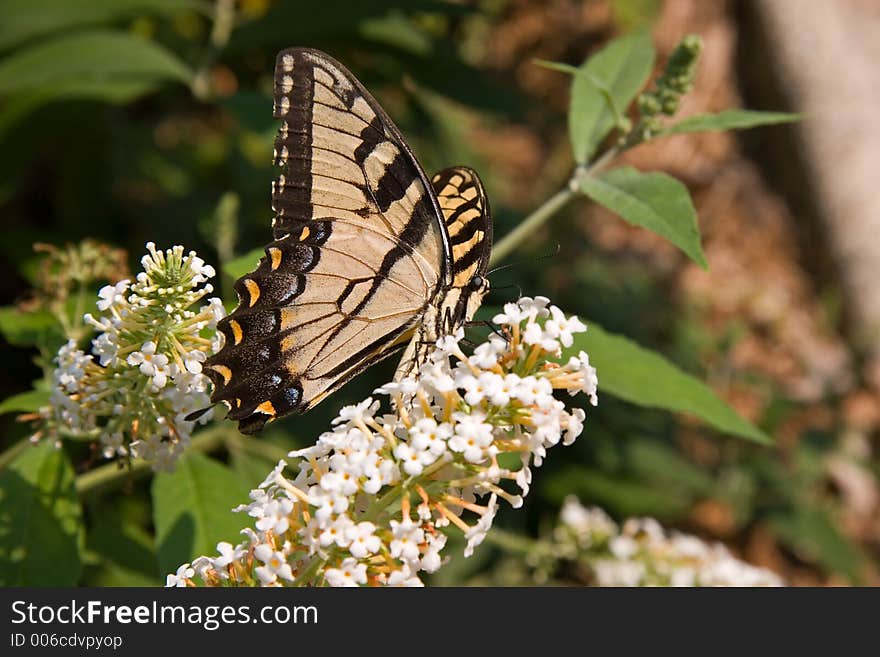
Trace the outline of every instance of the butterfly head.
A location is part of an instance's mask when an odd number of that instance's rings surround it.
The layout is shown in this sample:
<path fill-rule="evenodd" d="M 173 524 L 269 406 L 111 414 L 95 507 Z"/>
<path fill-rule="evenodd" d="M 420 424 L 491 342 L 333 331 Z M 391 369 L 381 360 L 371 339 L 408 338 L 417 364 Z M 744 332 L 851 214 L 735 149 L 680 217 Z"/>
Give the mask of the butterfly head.
<path fill-rule="evenodd" d="M 471 278 L 462 296 L 464 301 L 464 322 L 469 322 L 473 317 L 480 306 L 484 298 L 489 291 L 490 287 L 488 278 L 482 275 L 477 274 Z"/>

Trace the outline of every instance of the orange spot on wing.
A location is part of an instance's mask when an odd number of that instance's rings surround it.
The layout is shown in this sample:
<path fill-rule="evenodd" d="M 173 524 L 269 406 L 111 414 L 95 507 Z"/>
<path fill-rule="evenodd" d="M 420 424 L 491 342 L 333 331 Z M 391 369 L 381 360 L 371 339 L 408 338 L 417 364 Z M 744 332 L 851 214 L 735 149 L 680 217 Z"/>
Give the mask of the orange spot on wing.
<path fill-rule="evenodd" d="M 250 279 L 245 279 L 244 284 L 250 295 L 249 307 L 253 307 L 259 298 L 260 294 L 260 290 L 258 284 L 254 281 Z"/>

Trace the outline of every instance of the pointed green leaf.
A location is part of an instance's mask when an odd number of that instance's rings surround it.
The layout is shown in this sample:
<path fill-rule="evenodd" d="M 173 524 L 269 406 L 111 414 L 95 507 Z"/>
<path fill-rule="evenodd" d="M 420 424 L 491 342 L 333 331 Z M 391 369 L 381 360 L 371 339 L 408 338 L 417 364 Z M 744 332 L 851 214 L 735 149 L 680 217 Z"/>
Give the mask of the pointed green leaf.
<path fill-rule="evenodd" d="M 266 256 L 264 248 L 257 248 L 226 263 L 223 267 L 223 271 L 231 277 L 237 279 L 246 274 L 254 271 L 260 259 Z"/>
<path fill-rule="evenodd" d="M 23 312 L 14 306 L 0 307 L 0 333 L 11 344 L 17 346 L 30 346 L 43 343 L 61 333 L 59 321 L 47 311 Z"/>
<path fill-rule="evenodd" d="M 0 403 L 0 414 L 16 412 L 32 412 L 37 410 L 42 406 L 47 404 L 49 400 L 50 392 L 45 390 L 31 390 L 8 397 Z"/>
<path fill-rule="evenodd" d="M 629 167 L 623 167 L 602 173 L 597 176 L 588 176 L 580 180 L 580 190 L 593 200 L 619 215 L 630 223 L 644 227 L 668 239 L 704 269 L 708 267 L 701 245 L 696 213 L 687 188 L 679 181 L 666 174 L 658 172 L 643 173 Z"/>
<path fill-rule="evenodd" d="M 110 96 L 116 94 L 118 88 L 128 89 L 139 83 L 168 80 L 189 83 L 193 72 L 175 55 L 157 43 L 127 32 L 104 30 L 96 30 L 59 36 L 22 49 L 0 61 L 0 95 L 25 92 L 42 92 L 51 93 L 60 88 L 65 96 L 75 95 L 77 89 L 81 88 L 91 98 L 104 88 Z"/>
<path fill-rule="evenodd" d="M 610 474 L 601 470 L 577 465 L 570 465 L 565 467 L 553 477 L 542 480 L 540 487 L 542 496 L 560 504 L 568 495 L 576 495 L 582 500 L 597 504 L 618 516 L 636 516 L 649 515 L 656 518 L 674 518 L 685 513 L 692 500 L 677 489 L 664 488 L 663 495 L 658 495 L 656 485 L 619 473 Z"/>
<path fill-rule="evenodd" d="M 600 394 L 607 393 L 637 405 L 693 414 L 722 432 L 764 444 L 771 444 L 772 440 L 764 433 L 739 415 L 702 382 L 684 372 L 660 354 L 644 348 L 624 337 L 606 332 L 594 323 L 590 323 L 587 332 L 576 336 L 572 351 L 586 350 L 589 355 L 591 364 L 597 369 Z"/>
<path fill-rule="evenodd" d="M 654 59 L 654 50 L 650 34 L 645 30 L 640 30 L 615 40 L 587 60 L 573 77 L 568 121 L 570 139 L 576 163 L 583 164 L 588 162 L 602 140 L 614 126 L 619 116 L 625 114 L 628 105 L 644 85 L 652 70 Z"/>
<path fill-rule="evenodd" d="M 227 466 L 197 453 L 190 453 L 179 460 L 174 473 L 159 473 L 153 481 L 152 490 L 156 539 L 160 577 L 173 572 L 183 563 L 192 561 L 197 556 L 216 553 L 216 546 L 219 541 L 238 542 L 240 530 L 247 524 L 247 517 L 230 511 L 237 505 L 248 502 L 248 487 L 242 484 L 237 474 Z"/>
<path fill-rule="evenodd" d="M 198 10 L 209 15 L 212 4 L 198 0 L 4 0 L 0 5 L 0 48 L 5 49 L 30 39 L 63 30 L 67 30 L 81 26 L 105 23 L 123 18 L 147 14 L 160 15 L 171 15 L 187 10 Z"/>
<path fill-rule="evenodd" d="M 727 110 L 718 113 L 710 114 L 698 114 L 684 119 L 664 130 L 662 134 L 673 134 L 712 131 L 720 131 L 746 129 L 760 126 L 789 123 L 801 120 L 804 115 L 793 113 L 753 111 L 747 110 Z"/>
<path fill-rule="evenodd" d="M 80 552 L 81 534 L 81 509 L 75 486 L 74 472 L 64 452 L 45 442 L 26 449 L 0 473 L 0 586 L 71 586 L 78 582 L 82 568 Z"/>
<path fill-rule="evenodd" d="M 863 567 L 863 557 L 857 545 L 842 532 L 826 508 L 799 508 L 788 514 L 780 513 L 772 515 L 769 521 L 784 543 L 804 560 L 821 564 L 829 573 L 842 573 L 854 584 L 858 585 L 861 581 L 860 572 Z"/>
<path fill-rule="evenodd" d="M 153 537 L 142 528 L 128 518 L 119 507 L 114 505 L 103 508 L 92 516 L 87 547 L 100 560 L 96 567 L 89 569 L 85 575 L 89 580 L 87 585 L 96 586 L 154 586 L 164 584 L 164 578 L 160 581 L 156 569 L 156 555 Z"/>

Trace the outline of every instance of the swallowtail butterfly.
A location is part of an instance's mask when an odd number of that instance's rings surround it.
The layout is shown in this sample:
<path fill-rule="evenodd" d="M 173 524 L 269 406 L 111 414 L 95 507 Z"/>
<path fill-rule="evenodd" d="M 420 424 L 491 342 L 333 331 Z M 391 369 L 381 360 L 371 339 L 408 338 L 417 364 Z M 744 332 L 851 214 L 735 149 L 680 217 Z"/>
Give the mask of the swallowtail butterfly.
<path fill-rule="evenodd" d="M 322 51 L 296 48 L 282 51 L 277 57 L 274 80 L 274 117 L 282 121 L 275 142 L 275 162 L 281 171 L 273 186 L 273 237 L 256 269 L 236 282 L 239 306 L 217 326 L 226 339 L 221 351 L 208 359 L 205 370 L 215 386 L 211 402 L 223 402 L 243 433 L 254 433 L 276 417 L 307 411 L 370 365 L 406 347 L 396 378 L 415 373 L 438 338 L 453 332 L 470 320 L 489 288 L 485 276 L 491 248 L 492 226 L 487 197 L 476 173 L 465 167 L 453 167 L 428 178 L 398 129 L 376 101 L 347 69 Z"/>

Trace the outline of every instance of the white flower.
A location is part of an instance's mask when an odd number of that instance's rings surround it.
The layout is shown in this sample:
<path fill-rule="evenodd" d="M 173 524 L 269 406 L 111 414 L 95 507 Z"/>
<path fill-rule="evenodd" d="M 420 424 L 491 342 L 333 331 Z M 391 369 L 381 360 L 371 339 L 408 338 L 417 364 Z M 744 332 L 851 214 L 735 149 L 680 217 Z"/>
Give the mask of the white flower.
<path fill-rule="evenodd" d="M 586 414 L 583 409 L 574 409 L 568 416 L 568 420 L 564 435 L 563 436 L 563 445 L 571 445 L 580 434 L 582 433 Z"/>
<path fill-rule="evenodd" d="M 166 578 L 166 587 L 184 587 L 188 586 L 187 580 L 191 578 L 195 575 L 195 570 L 191 567 L 189 563 L 185 563 L 178 568 L 175 574 L 168 574 Z"/>
<path fill-rule="evenodd" d="M 580 372 L 583 377 L 583 384 L 580 390 L 586 393 L 589 398 L 592 405 L 595 406 L 598 404 L 597 392 L 598 386 L 598 379 L 596 369 L 590 365 L 589 356 L 585 352 L 581 351 L 577 357 L 571 357 L 566 365 L 567 370 L 575 372 Z M 575 394 L 579 391 L 572 389 L 568 391 L 571 396 Z"/>
<path fill-rule="evenodd" d="M 292 582 L 294 578 L 291 567 L 282 552 L 273 550 L 271 546 L 267 544 L 260 544 L 254 548 L 254 556 L 265 565 L 255 568 L 256 574 L 264 585 L 274 584 L 278 577 Z"/>
<path fill-rule="evenodd" d="M 325 577 L 328 584 L 334 587 L 353 587 L 367 583 L 366 565 L 358 563 L 356 559 L 352 558 L 347 558 L 342 562 L 338 568 L 330 568 L 325 571 Z"/>
<path fill-rule="evenodd" d="M 464 390 L 464 399 L 466 403 L 472 406 L 476 406 L 480 404 L 486 396 L 486 392 L 482 381 L 472 374 L 460 370 L 457 374 L 456 379 L 456 385 L 460 388 Z"/>
<path fill-rule="evenodd" d="M 244 551 L 242 550 L 236 550 L 229 542 L 219 542 L 216 547 L 221 556 L 218 557 L 213 560 L 213 567 L 219 571 L 225 570 L 225 568 L 237 558 L 241 556 Z"/>
<path fill-rule="evenodd" d="M 422 587 L 424 585 L 409 565 L 405 564 L 399 569 L 391 572 L 387 578 L 386 585 L 390 587 Z"/>
<path fill-rule="evenodd" d="M 92 340 L 92 350 L 94 354 L 98 356 L 101 366 L 105 367 L 115 361 L 118 351 L 118 343 L 116 335 L 110 332 L 106 332 L 100 334 L 96 339 Z"/>
<path fill-rule="evenodd" d="M 161 353 L 156 353 L 157 347 L 156 343 L 152 341 L 147 341 L 142 346 L 140 351 L 136 351 L 130 354 L 127 359 L 127 363 L 132 366 L 138 366 L 141 373 L 146 376 L 151 377 L 154 387 L 159 388 L 164 387 L 167 381 L 167 367 L 169 360 L 167 356 Z"/>
<path fill-rule="evenodd" d="M 289 515 L 293 509 L 293 503 L 290 499 L 284 498 L 279 499 L 271 499 L 260 509 L 261 515 L 257 521 L 256 526 L 258 530 L 264 532 L 271 531 L 278 535 L 282 534 L 287 531 L 289 524 Z"/>
<path fill-rule="evenodd" d="M 631 537 L 621 535 L 612 539 L 609 545 L 612 554 L 619 559 L 627 559 L 632 557 L 638 551 L 638 544 Z"/>
<path fill-rule="evenodd" d="M 497 510 L 497 496 L 492 494 L 485 510 L 477 523 L 468 530 L 465 535 L 467 543 L 463 556 L 468 557 L 472 555 L 475 548 L 482 543 L 493 523 Z"/>
<path fill-rule="evenodd" d="M 542 407 L 546 406 L 546 400 L 552 399 L 553 388 L 551 383 L 547 379 L 529 375 L 519 379 L 512 388 L 511 393 L 513 397 L 519 400 L 526 405 L 537 405 Z"/>
<path fill-rule="evenodd" d="M 456 422 L 454 436 L 449 439 L 448 446 L 453 452 L 462 453 L 466 461 L 473 463 L 478 463 L 484 460 L 488 453 L 488 448 L 492 445 L 494 438 L 492 425 L 485 422 L 483 414 L 476 411 L 470 414 L 458 412 L 453 415 Z"/>
<path fill-rule="evenodd" d="M 363 423 L 365 419 L 373 417 L 379 406 L 379 402 L 371 400 L 373 398 L 368 398 L 358 404 L 346 406 L 340 410 L 338 415 L 332 422 L 333 425 L 344 423 L 354 424 L 359 422 Z"/>
<path fill-rule="evenodd" d="M 554 338 L 537 323 L 530 322 L 526 326 L 523 332 L 523 343 L 530 345 L 536 345 L 551 353 L 556 353 L 560 347 L 558 341 Z"/>
<path fill-rule="evenodd" d="M 372 554 L 379 552 L 381 545 L 381 539 L 375 535 L 376 527 L 373 523 L 364 521 L 359 523 L 350 525 L 346 530 L 346 535 L 349 545 L 349 550 L 352 555 L 357 558 L 362 559 Z"/>
<path fill-rule="evenodd" d="M 422 451 L 427 451 L 436 457 L 444 453 L 447 450 L 446 441 L 452 436 L 453 430 L 450 424 L 445 422 L 439 424 L 432 418 L 422 418 L 416 422 L 409 432 L 410 438 L 410 444 L 415 450 Z"/>
<path fill-rule="evenodd" d="M 550 309 L 551 318 L 547 319 L 544 325 L 544 332 L 547 337 L 553 339 L 558 339 L 561 344 L 567 348 L 573 345 L 573 334 L 586 331 L 586 326 L 575 316 L 567 318 L 561 310 L 555 306 L 551 306 Z"/>
<path fill-rule="evenodd" d="M 115 455 L 119 455 L 124 456 L 128 452 L 123 439 L 123 435 L 121 431 L 112 432 L 112 433 L 101 435 L 101 441 L 103 448 L 102 452 L 105 458 L 111 458 Z"/>
<path fill-rule="evenodd" d="M 605 559 L 595 563 L 593 567 L 595 572 L 598 585 L 604 587 L 634 587 L 641 585 L 645 572 L 645 564 L 634 561 L 624 561 Z"/>
<path fill-rule="evenodd" d="M 400 522 L 393 520 L 389 521 L 393 536 L 393 539 L 390 544 L 390 551 L 392 556 L 400 559 L 406 562 L 415 562 L 420 556 L 419 546 L 424 540 L 424 532 L 415 522 L 407 518 Z"/>
<path fill-rule="evenodd" d="M 441 336 L 436 343 L 436 348 L 441 352 L 448 354 L 455 354 L 460 352 L 459 342 L 464 339 L 464 328 L 458 328 L 455 333 L 456 334 Z"/>
<path fill-rule="evenodd" d="M 202 371 L 202 364 L 206 359 L 207 357 L 204 351 L 198 350 L 192 350 L 187 355 L 184 362 L 186 368 L 190 373 L 197 374 Z"/>
<path fill-rule="evenodd" d="M 125 302 L 125 295 L 129 288 L 130 281 L 126 279 L 121 281 L 114 285 L 108 285 L 101 288 L 98 293 L 99 299 L 96 304 L 99 310 L 103 312 L 111 306 Z"/>
<path fill-rule="evenodd" d="M 493 323 L 511 326 L 518 325 L 528 318 L 528 313 L 524 311 L 520 304 L 511 302 L 504 305 L 503 312 L 495 315 L 492 319 Z"/>
<path fill-rule="evenodd" d="M 441 566 L 443 562 L 440 553 L 447 543 L 447 537 L 443 534 L 437 533 L 433 535 L 428 535 L 428 547 L 422 555 L 419 565 L 420 569 L 430 573 L 436 572 Z"/>
<path fill-rule="evenodd" d="M 321 546 L 326 547 L 335 544 L 343 548 L 348 546 L 350 542 L 350 530 L 353 525 L 353 521 L 345 514 L 340 514 L 337 518 L 328 523 L 324 530 L 319 534 L 319 542 Z"/>
<path fill-rule="evenodd" d="M 283 471 L 287 464 L 282 458 L 259 486 L 260 489 L 267 488 L 278 484 L 280 479 L 286 481 L 282 474 Z"/>
<path fill-rule="evenodd" d="M 472 366 L 482 369 L 489 369 L 496 365 L 499 357 L 506 347 L 506 343 L 501 339 L 493 335 L 488 341 L 479 345 L 474 349 L 473 354 L 469 356 L 468 361 Z"/>
<path fill-rule="evenodd" d="M 408 474 L 414 476 L 421 474 L 425 466 L 429 465 L 435 461 L 437 457 L 429 451 L 420 451 L 415 449 L 407 443 L 399 443 L 394 450 L 394 456 L 400 461 L 404 471 Z"/>
<path fill-rule="evenodd" d="M 348 508 L 350 503 L 349 498 L 338 494 L 334 492 L 327 492 L 316 486 L 312 486 L 309 491 L 309 503 L 317 507 L 315 511 L 315 517 L 322 522 L 327 521 L 331 516 L 345 512 Z"/>
<path fill-rule="evenodd" d="M 208 577 L 210 571 L 214 570 L 215 566 L 215 560 L 206 556 L 202 556 L 195 559 L 192 563 L 192 567 L 194 571 L 194 575 L 204 580 Z M 228 579 L 228 574 L 221 569 L 218 573 L 221 577 Z"/>
<path fill-rule="evenodd" d="M 197 284 L 214 277 L 216 272 L 212 266 L 206 265 L 203 259 L 196 256 L 195 251 L 189 251 L 189 265 L 193 275 L 193 284 Z"/>

